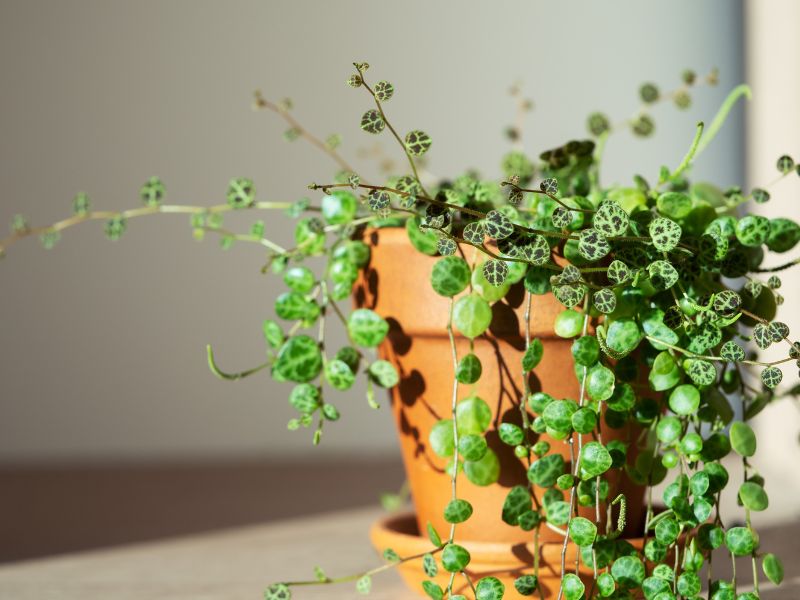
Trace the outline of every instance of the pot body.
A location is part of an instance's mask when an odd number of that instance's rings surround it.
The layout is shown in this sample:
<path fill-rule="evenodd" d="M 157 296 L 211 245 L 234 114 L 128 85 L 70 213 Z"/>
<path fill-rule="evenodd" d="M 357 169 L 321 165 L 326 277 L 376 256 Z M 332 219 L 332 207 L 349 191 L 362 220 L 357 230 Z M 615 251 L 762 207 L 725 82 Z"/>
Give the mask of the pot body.
<path fill-rule="evenodd" d="M 394 364 L 400 376 L 400 383 L 391 390 L 391 404 L 420 532 L 430 522 L 443 537 L 450 529 L 442 514 L 451 497 L 450 479 L 445 470 L 447 461 L 434 454 L 427 439 L 431 429 L 439 420 L 450 418 L 453 386 L 453 361 L 446 329 L 450 299 L 437 295 L 429 284 L 431 270 L 438 257 L 426 256 L 412 247 L 403 228 L 366 230 L 363 240 L 371 246 L 371 259 L 355 289 L 355 304 L 373 309 L 390 323 L 390 332 L 379 350 L 380 356 Z M 496 428 L 505 421 L 521 424 L 520 402 L 525 402 L 521 362 L 525 347 L 524 329 L 525 289 L 518 283 L 505 298 L 493 304 L 493 322 L 486 334 L 474 340 L 474 352 L 482 362 L 483 374 L 475 385 L 458 385 L 459 400 L 477 394 L 490 405 L 493 419 L 485 438 L 500 460 L 501 470 L 499 482 L 485 487 L 472 484 L 462 473 L 458 479 L 458 497 L 469 501 L 475 509 L 470 519 L 457 526 L 456 539 L 507 544 L 529 544 L 533 534 L 501 521 L 502 506 L 511 486 L 528 484 L 525 464 L 514 456 L 513 448 L 500 442 Z M 560 338 L 553 333 L 554 318 L 564 309 L 550 294 L 532 297 L 531 336 L 543 340 L 543 359 L 529 376 L 530 392 L 543 391 L 558 399 L 567 398 L 577 401 L 580 392 L 571 354 L 572 340 Z M 643 514 L 643 489 L 622 476 L 620 481 L 611 481 L 610 499 L 623 492 L 628 500 L 628 524 L 639 525 Z M 602 429 L 603 442 L 613 439 L 632 440 L 639 431 Z M 571 459 L 568 443 L 538 436 L 551 443 L 551 452 L 560 452 L 569 466 Z M 457 356 L 465 356 L 470 350 L 469 340 L 456 334 Z M 564 538 L 542 526 L 540 540 L 558 541 Z M 581 507 L 581 513 L 594 521 L 595 507 Z M 466 257 L 471 260 L 475 248 L 465 247 Z M 534 493 L 541 498 L 542 490 L 534 487 Z M 601 516 L 605 518 L 605 506 L 601 506 Z"/>

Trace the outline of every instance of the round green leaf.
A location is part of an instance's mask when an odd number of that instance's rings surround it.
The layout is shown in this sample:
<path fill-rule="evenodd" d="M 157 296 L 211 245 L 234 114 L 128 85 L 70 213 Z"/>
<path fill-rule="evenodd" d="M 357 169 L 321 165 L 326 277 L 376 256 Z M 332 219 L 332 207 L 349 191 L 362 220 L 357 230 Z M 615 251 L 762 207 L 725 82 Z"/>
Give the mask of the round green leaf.
<path fill-rule="evenodd" d="M 692 208 L 692 200 L 688 195 L 680 192 L 667 192 L 660 195 L 657 201 L 657 208 L 660 213 L 665 216 L 674 219 L 681 219 L 689 214 Z"/>
<path fill-rule="evenodd" d="M 591 366 L 596 363 L 599 357 L 600 347 L 596 337 L 587 335 L 579 338 L 574 341 L 571 348 L 572 355 L 576 363 L 583 366 Z"/>
<path fill-rule="evenodd" d="M 569 535 L 573 542 L 579 546 L 590 546 L 594 541 L 597 534 L 597 528 L 595 524 L 586 518 L 580 517 L 573 517 L 569 523 Z"/>
<path fill-rule="evenodd" d="M 745 556 L 752 553 L 756 546 L 755 538 L 751 530 L 745 527 L 732 527 L 725 533 L 725 545 L 734 556 Z"/>
<path fill-rule="evenodd" d="M 464 569 L 470 563 L 470 556 L 468 551 L 461 546 L 453 543 L 449 543 L 444 548 L 442 552 L 441 559 L 442 564 L 445 570 L 456 573 Z"/>
<path fill-rule="evenodd" d="M 596 428 L 598 420 L 597 419 L 597 414 L 592 408 L 584 407 L 579 409 L 572 415 L 571 420 L 572 427 L 578 434 L 589 434 Z"/>
<path fill-rule="evenodd" d="M 532 340 L 525 352 L 522 359 L 522 363 L 523 371 L 526 373 L 533 370 L 540 362 L 544 351 L 543 345 L 540 339 L 537 338 Z"/>
<path fill-rule="evenodd" d="M 453 524 L 461 523 L 467 521 L 473 513 L 473 507 L 468 501 L 460 499 L 456 499 L 449 502 L 444 511 L 444 517 L 447 522 Z"/>
<path fill-rule="evenodd" d="M 393 365 L 387 361 L 383 360 L 377 360 L 370 364 L 368 371 L 371 379 L 381 387 L 388 388 L 395 386 L 399 381 L 399 376 Z"/>
<path fill-rule="evenodd" d="M 470 353 L 460 359 L 456 371 L 456 377 L 459 382 L 465 384 L 472 384 L 476 382 L 480 379 L 482 372 L 482 366 L 478 357 L 474 354 Z"/>
<path fill-rule="evenodd" d="M 538 586 L 538 578 L 534 575 L 523 575 L 516 578 L 514 582 L 514 587 L 520 595 L 527 596 L 533 595 Z"/>
<path fill-rule="evenodd" d="M 755 482 L 747 481 L 740 486 L 738 494 L 740 499 L 745 507 L 751 510 L 758 511 L 763 511 L 768 507 L 769 503 L 768 497 L 762 486 Z"/>
<path fill-rule="evenodd" d="M 303 294 L 311 292 L 315 282 L 315 278 L 313 272 L 305 266 L 297 266 L 286 270 L 283 276 L 284 283 L 292 290 Z"/>
<path fill-rule="evenodd" d="M 572 309 L 568 309 L 559 313 L 555 319 L 554 328 L 555 332 L 559 337 L 568 338 L 578 336 L 583 328 L 584 315 L 581 313 Z"/>
<path fill-rule="evenodd" d="M 732 448 L 740 455 L 746 457 L 750 457 L 755 454 L 757 443 L 755 434 L 750 426 L 743 422 L 737 421 L 731 425 L 729 436 Z"/>
<path fill-rule="evenodd" d="M 504 522 L 510 525 L 517 525 L 520 517 L 532 509 L 532 503 L 531 494 L 529 490 L 526 486 L 518 485 L 512 488 L 508 493 L 504 501 L 501 515 Z"/>
<path fill-rule="evenodd" d="M 487 403 L 478 396 L 472 396 L 459 402 L 456 407 L 456 416 L 458 428 L 460 434 L 474 434 L 478 435 L 482 434 L 487 430 L 492 419 L 492 415 L 491 410 Z"/>
<path fill-rule="evenodd" d="M 458 446 L 460 455 L 466 460 L 476 461 L 481 459 L 484 455 L 488 446 L 486 440 L 482 435 L 472 434 L 461 435 L 460 433 Z"/>
<path fill-rule="evenodd" d="M 455 304 L 453 311 L 453 321 L 456 328 L 466 337 L 473 339 L 486 331 L 491 323 L 492 315 L 491 308 L 488 302 L 476 294 L 469 294 L 458 299 Z"/>
<path fill-rule="evenodd" d="M 279 380 L 292 381 L 299 383 L 305 383 L 317 377 L 322 369 L 322 356 L 317 341 L 307 335 L 298 335 L 288 339 L 281 347 L 272 368 L 273 376 Z"/>
<path fill-rule="evenodd" d="M 736 237 L 743 246 L 756 247 L 765 243 L 769 237 L 770 229 L 770 222 L 768 218 L 757 215 L 747 215 L 739 220 L 736 225 Z"/>
<path fill-rule="evenodd" d="M 783 581 L 784 575 L 784 571 L 782 563 L 778 557 L 774 554 L 770 553 L 765 555 L 762 560 L 762 569 L 767 578 L 776 585 L 778 585 Z"/>
<path fill-rule="evenodd" d="M 652 388 L 656 391 L 663 391 L 671 388 L 679 382 L 681 376 L 679 367 L 675 360 L 669 352 L 663 351 L 657 355 L 649 374 L 648 378 Z"/>
<path fill-rule="evenodd" d="M 501 581 L 494 577 L 484 577 L 477 582 L 476 589 L 476 600 L 500 600 L 503 598 L 505 587 Z"/>
<path fill-rule="evenodd" d="M 592 441 L 584 445 L 580 453 L 580 472 L 581 478 L 585 480 L 601 475 L 611 467 L 613 461 L 611 456 L 606 448 L 601 443 Z"/>
<path fill-rule="evenodd" d="M 438 250 L 438 237 L 436 233 L 428 229 L 424 230 L 420 229 L 420 222 L 418 217 L 411 217 L 406 222 L 406 231 L 412 245 L 420 252 L 432 256 L 437 254 Z"/>
<path fill-rule="evenodd" d="M 642 335 L 637 323 L 634 319 L 624 318 L 613 321 L 608 328 L 606 339 L 606 344 L 613 350 L 622 354 L 628 354 L 637 347 L 641 339 Z"/>
<path fill-rule="evenodd" d="M 524 441 L 524 431 L 517 425 L 512 423 L 504 422 L 499 425 L 498 433 L 501 440 L 506 444 L 512 446 L 516 446 L 520 444 Z"/>
<path fill-rule="evenodd" d="M 592 400 L 602 401 L 608 400 L 613 395 L 615 387 L 615 377 L 613 371 L 598 363 L 598 364 L 590 369 L 587 376 L 586 387 L 586 392 Z"/>
<path fill-rule="evenodd" d="M 572 424 L 571 420 L 573 415 L 578 409 L 578 405 L 573 400 L 556 400 L 547 405 L 542 415 L 547 426 L 558 432 L 563 432 L 567 433 L 571 430 Z"/>
<path fill-rule="evenodd" d="M 323 197 L 321 203 L 321 210 L 323 218 L 330 224 L 341 224 L 350 222 L 356 214 L 358 207 L 358 201 L 352 193 L 342 190 L 338 190 L 330 194 Z"/>
<path fill-rule="evenodd" d="M 289 401 L 290 405 L 303 414 L 308 414 L 312 413 L 319 407 L 320 395 L 319 389 L 315 386 L 306 383 L 302 383 L 293 388 L 289 396 Z"/>
<path fill-rule="evenodd" d="M 579 577 L 573 573 L 569 573 L 564 575 L 561 583 L 565 600 L 578 600 L 584 596 L 585 586 Z"/>
<path fill-rule="evenodd" d="M 455 256 L 447 256 L 437 261 L 433 267 L 430 278 L 431 284 L 434 290 L 438 294 L 447 297 L 451 297 L 456 295 L 465 289 L 469 284 L 471 275 L 471 271 L 468 264 L 463 258 Z"/>
<path fill-rule="evenodd" d="M 645 567 L 642 561 L 636 556 L 624 556 L 617 559 L 613 564 L 611 568 L 611 573 L 616 582 L 624 588 L 635 588 L 640 587 L 645 578 Z"/>
<path fill-rule="evenodd" d="M 332 387 L 339 390 L 346 390 L 350 388 L 355 381 L 355 375 L 347 364 L 340 360 L 330 360 L 325 366 L 325 378 Z"/>
<path fill-rule="evenodd" d="M 429 442 L 434 453 L 441 457 L 449 457 L 453 455 L 455 446 L 454 441 L 453 423 L 451 419 L 439 420 L 431 429 L 429 436 Z"/>
<path fill-rule="evenodd" d="M 360 346 L 367 347 L 374 347 L 381 343 L 386 336 L 389 330 L 389 323 L 370 309 L 363 308 L 354 310 L 350 315 L 348 319 L 347 330 L 354 343 Z"/>
<path fill-rule="evenodd" d="M 669 400 L 670 409 L 675 413 L 679 415 L 689 415 L 695 413 L 699 407 L 700 401 L 700 392 L 694 385 L 688 384 L 684 384 L 675 388 L 670 395 Z"/>
<path fill-rule="evenodd" d="M 665 546 L 669 546 L 676 541 L 680 532 L 680 526 L 676 519 L 670 518 L 665 518 L 658 522 L 655 529 L 656 540 L 661 544 Z"/>
<path fill-rule="evenodd" d="M 614 592 L 616 587 L 615 582 L 613 576 L 609 573 L 603 573 L 598 576 L 597 580 L 597 585 L 599 593 L 601 597 L 607 597 L 611 596 Z"/>
<path fill-rule="evenodd" d="M 486 486 L 494 483 L 499 479 L 500 467 L 499 460 L 496 454 L 491 448 L 488 447 L 483 457 L 477 461 L 464 461 L 464 472 L 468 480 L 474 484 L 480 486 Z"/>
<path fill-rule="evenodd" d="M 559 476 L 563 474 L 565 465 L 563 457 L 559 454 L 552 454 L 543 457 L 535 461 L 528 470 L 528 479 L 533 483 L 541 487 L 550 487 L 554 486 Z"/>

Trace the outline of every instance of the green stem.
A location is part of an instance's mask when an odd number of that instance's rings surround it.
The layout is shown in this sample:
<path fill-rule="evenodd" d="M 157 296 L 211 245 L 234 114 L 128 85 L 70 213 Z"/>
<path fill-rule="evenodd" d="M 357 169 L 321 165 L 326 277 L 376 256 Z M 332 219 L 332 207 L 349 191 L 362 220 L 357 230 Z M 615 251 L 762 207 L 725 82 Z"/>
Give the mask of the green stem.
<path fill-rule="evenodd" d="M 215 361 L 213 351 L 211 345 L 207 344 L 207 357 L 209 369 L 211 370 L 214 375 L 221 379 L 233 381 L 245 378 L 271 365 L 271 361 L 268 361 L 256 367 L 237 373 L 227 373 L 220 370 Z"/>
<path fill-rule="evenodd" d="M 696 132 L 689 150 L 676 170 L 670 175 L 670 179 L 676 179 L 688 168 L 698 150 L 699 143 L 704 129 L 704 123 L 700 121 L 697 125 Z"/>
<path fill-rule="evenodd" d="M 745 97 L 749 100 L 752 96 L 750 87 L 745 84 L 742 84 L 733 89 L 724 100 L 717 113 L 705 133 L 700 140 L 695 152 L 695 156 L 699 156 L 717 134 L 721 128 L 734 105 L 740 97 Z"/>

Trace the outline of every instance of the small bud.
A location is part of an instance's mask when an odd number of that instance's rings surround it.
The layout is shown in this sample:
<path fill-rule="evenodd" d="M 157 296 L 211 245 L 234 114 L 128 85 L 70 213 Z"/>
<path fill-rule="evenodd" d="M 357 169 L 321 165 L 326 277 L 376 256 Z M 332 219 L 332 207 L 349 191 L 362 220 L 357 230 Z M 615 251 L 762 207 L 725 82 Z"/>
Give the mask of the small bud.
<path fill-rule="evenodd" d="M 140 189 L 140 197 L 145 205 L 150 207 L 159 206 L 162 202 L 165 196 L 165 186 L 157 176 L 152 176 Z"/>
<path fill-rule="evenodd" d="M 692 69 L 687 69 L 683 71 L 681 76 L 683 81 L 686 85 L 694 85 L 696 78 L 696 74 Z"/>
<path fill-rule="evenodd" d="M 645 83 L 640 87 L 639 92 L 640 97 L 643 102 L 650 104 L 658 100 L 659 98 L 659 91 L 656 85 L 651 83 Z"/>
<path fill-rule="evenodd" d="M 589 115 L 587 125 L 591 134 L 598 136 L 609 130 L 610 126 L 608 118 L 603 113 L 596 112 Z"/>
<path fill-rule="evenodd" d="M 12 217 L 11 225 L 10 227 L 12 232 L 16 234 L 22 234 L 28 231 L 30 227 L 27 219 L 24 215 L 18 214 Z"/>
<path fill-rule="evenodd" d="M 777 164 L 777 168 L 780 172 L 784 174 L 788 173 L 795 168 L 794 160 L 789 155 L 783 155 L 778 159 Z"/>
<path fill-rule="evenodd" d="M 88 195 L 84 192 L 80 192 L 73 198 L 73 212 L 75 215 L 84 216 L 89 212 L 90 208 L 90 201 Z"/>
<path fill-rule="evenodd" d="M 683 90 L 681 90 L 675 93 L 674 100 L 675 105 L 680 109 L 684 110 L 690 107 L 691 103 L 691 97 L 689 93 Z"/>

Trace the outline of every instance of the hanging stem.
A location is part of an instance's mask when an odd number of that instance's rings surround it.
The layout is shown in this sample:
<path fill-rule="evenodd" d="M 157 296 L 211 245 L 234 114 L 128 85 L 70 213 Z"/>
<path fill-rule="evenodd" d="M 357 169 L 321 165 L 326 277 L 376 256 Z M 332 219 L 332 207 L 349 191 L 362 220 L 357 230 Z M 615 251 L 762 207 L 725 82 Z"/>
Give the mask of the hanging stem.
<path fill-rule="evenodd" d="M 215 376 L 221 379 L 235 381 L 249 376 L 271 365 L 271 361 L 268 361 L 256 367 L 237 373 L 231 373 L 223 372 L 216 364 L 212 348 L 210 344 L 207 347 L 207 359 L 209 368 Z"/>

